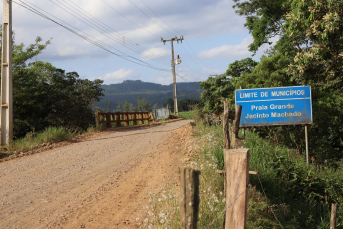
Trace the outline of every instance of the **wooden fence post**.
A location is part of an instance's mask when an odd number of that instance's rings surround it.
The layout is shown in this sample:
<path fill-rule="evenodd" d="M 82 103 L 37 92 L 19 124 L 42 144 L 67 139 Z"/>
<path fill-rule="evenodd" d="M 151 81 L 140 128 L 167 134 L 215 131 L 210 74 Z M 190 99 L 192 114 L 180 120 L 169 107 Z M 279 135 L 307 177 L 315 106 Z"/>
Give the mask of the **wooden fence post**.
<path fill-rule="evenodd" d="M 100 128 L 100 123 L 99 112 L 96 112 L 95 115 L 96 123 L 96 127 Z"/>
<path fill-rule="evenodd" d="M 139 114 L 140 124 L 144 124 L 143 116 L 142 111 L 139 111 Z"/>
<path fill-rule="evenodd" d="M 106 120 L 107 128 L 111 128 L 111 117 L 110 112 L 106 112 Z"/>
<path fill-rule="evenodd" d="M 137 125 L 137 116 L 136 118 L 137 114 L 135 111 L 133 114 L 133 125 Z"/>
<path fill-rule="evenodd" d="M 125 122 L 125 126 L 129 126 L 129 120 L 128 122 L 129 116 L 127 110 L 124 115 Z"/>
<path fill-rule="evenodd" d="M 183 229 L 196 229 L 197 227 L 198 213 L 200 200 L 199 195 L 199 179 L 200 171 L 189 168 L 180 168 L 180 172 L 181 194 L 180 213 L 181 221 L 181 225 Z"/>
<path fill-rule="evenodd" d="M 116 112 L 115 117 L 116 123 L 116 127 L 120 127 L 121 126 L 120 117 L 120 112 Z"/>
<path fill-rule="evenodd" d="M 332 206 L 331 216 L 330 225 L 330 229 L 335 229 L 336 225 L 336 221 L 337 207 L 338 204 L 337 203 L 333 203 Z"/>
<path fill-rule="evenodd" d="M 249 149 L 224 149 L 226 170 L 227 183 L 226 200 L 226 204 L 225 229 L 246 229 L 247 211 L 247 188 L 249 180 Z"/>
<path fill-rule="evenodd" d="M 228 101 L 224 101 L 224 106 L 223 123 L 223 128 L 224 138 L 223 147 L 224 149 L 228 149 L 230 148 L 230 144 L 229 127 L 229 103 Z"/>
<path fill-rule="evenodd" d="M 147 111 L 145 114 L 145 117 L 147 120 L 146 119 L 147 123 L 145 124 L 149 124 L 149 118 L 150 120 L 149 115 Z"/>
<path fill-rule="evenodd" d="M 236 139 L 237 138 L 238 138 L 239 127 L 240 123 L 240 119 L 242 110 L 242 106 L 238 105 L 236 105 L 236 114 L 234 123 L 234 127 L 233 131 Z"/>

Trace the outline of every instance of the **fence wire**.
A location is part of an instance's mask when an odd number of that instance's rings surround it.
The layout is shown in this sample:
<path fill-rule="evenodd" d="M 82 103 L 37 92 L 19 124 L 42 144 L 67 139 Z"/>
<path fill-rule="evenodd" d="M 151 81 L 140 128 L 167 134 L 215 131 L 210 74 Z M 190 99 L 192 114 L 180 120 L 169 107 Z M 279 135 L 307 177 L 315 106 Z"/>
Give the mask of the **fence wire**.
<path fill-rule="evenodd" d="M 239 198 L 241 196 L 247 191 L 248 187 L 246 187 L 246 189 L 238 195 L 234 201 L 219 214 L 216 219 L 215 219 L 209 224 L 208 228 L 212 227 L 217 220 L 228 210 L 226 209 L 229 209 Z"/>
<path fill-rule="evenodd" d="M 218 219 L 239 199 L 240 195 L 241 197 L 248 189 L 248 185 L 245 190 L 239 194 L 233 202 L 221 212 L 219 214 L 209 225 L 208 228 L 211 228 Z M 275 218 L 281 227 L 283 229 L 285 229 L 284 228 L 281 223 L 278 219 L 272 208 L 268 206 L 270 209 Z M 268 198 L 264 190 L 262 183 L 260 179 L 259 174 L 257 174 L 259 182 L 261 186 L 263 193 L 263 195 L 267 198 Z"/>

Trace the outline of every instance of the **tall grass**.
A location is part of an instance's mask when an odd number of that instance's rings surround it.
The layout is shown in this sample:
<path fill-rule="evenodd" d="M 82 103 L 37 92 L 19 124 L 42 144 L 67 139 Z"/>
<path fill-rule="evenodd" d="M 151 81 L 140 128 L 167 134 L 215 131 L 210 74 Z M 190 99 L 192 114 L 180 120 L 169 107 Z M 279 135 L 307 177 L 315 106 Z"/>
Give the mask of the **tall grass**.
<path fill-rule="evenodd" d="M 84 134 L 89 134 L 94 132 L 98 132 L 100 129 L 96 127 L 91 126 L 85 131 L 81 131 L 71 130 L 64 127 L 47 127 L 44 131 L 37 133 L 34 131 L 30 132 L 23 138 L 18 139 L 14 140 L 12 144 L 8 146 L 2 147 L 0 153 L 0 158 L 8 157 L 14 154 L 18 154 L 22 152 L 26 152 L 39 147 L 46 143 L 55 143 L 63 141 L 72 139 L 79 135 Z"/>
<path fill-rule="evenodd" d="M 330 220 L 331 202 L 339 202 L 343 199 L 342 192 L 342 182 L 343 180 L 342 169 L 334 170 L 324 165 L 317 165 L 313 160 L 309 171 L 304 157 L 298 155 L 295 151 L 282 146 L 277 145 L 259 137 L 254 132 L 246 132 L 247 136 L 253 139 L 245 141 L 244 147 L 250 149 L 250 170 L 256 170 L 260 172 L 260 176 L 250 176 L 251 185 L 255 185 L 260 192 L 264 190 L 284 228 L 329 228 Z M 337 228 L 343 228 L 343 212 L 342 207 L 338 210 L 337 221 Z"/>
<path fill-rule="evenodd" d="M 179 115 L 178 116 L 182 118 L 189 119 L 194 119 L 195 111 L 189 111 L 185 112 L 179 112 Z"/>
<path fill-rule="evenodd" d="M 309 171 L 303 156 L 298 155 L 296 151 L 269 141 L 260 137 L 252 131 L 246 131 L 246 135 L 253 139 L 244 141 L 244 147 L 250 149 L 250 170 L 259 170 L 259 175 L 249 175 L 250 183 L 248 189 L 248 213 L 247 228 L 303 228 L 316 229 L 329 228 L 330 220 L 331 202 L 338 202 L 340 206 L 343 196 L 343 177 L 342 168 L 334 170 L 327 165 L 319 165 L 313 160 Z M 200 180 L 200 202 L 198 228 L 208 228 L 211 224 L 213 228 L 221 228 L 223 221 L 223 212 L 225 205 L 224 186 L 223 188 L 224 177 L 215 172 L 224 168 L 222 140 L 223 135 L 221 126 L 208 126 L 193 114 L 192 119 L 199 120 L 196 124 L 196 129 L 193 134 L 194 141 L 191 147 L 199 153 L 192 157 L 189 165 L 201 171 Z M 157 215 L 162 212 L 168 212 L 168 217 L 174 220 L 166 220 L 161 222 L 149 220 L 157 224 L 150 224 L 151 228 L 180 228 L 179 224 L 175 223 L 171 224 L 169 222 L 177 220 L 179 203 L 178 194 L 179 190 L 175 188 L 176 198 L 173 203 L 164 205 L 163 201 L 154 201 L 155 207 L 149 210 L 151 215 Z M 343 206 L 338 208 L 336 228 L 343 228 Z M 166 187 L 164 191 L 170 191 L 170 187 Z"/>

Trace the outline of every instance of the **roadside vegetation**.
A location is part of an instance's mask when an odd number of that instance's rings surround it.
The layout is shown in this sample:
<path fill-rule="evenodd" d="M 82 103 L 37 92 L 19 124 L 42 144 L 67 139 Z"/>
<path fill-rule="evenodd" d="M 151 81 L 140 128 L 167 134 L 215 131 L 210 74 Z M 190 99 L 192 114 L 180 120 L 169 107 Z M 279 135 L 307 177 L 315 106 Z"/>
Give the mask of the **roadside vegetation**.
<path fill-rule="evenodd" d="M 331 209 L 331 203 L 341 203 L 343 199 L 343 167 L 333 169 L 328 165 L 319 164 L 312 158 L 310 170 L 307 169 L 305 158 L 298 154 L 298 150 L 289 148 L 259 136 L 255 129 L 246 130 L 246 135 L 252 139 L 244 141 L 244 148 L 250 148 L 250 170 L 257 170 L 260 175 L 249 175 L 250 182 L 248 190 L 248 215 L 247 228 L 306 228 L 310 229 L 317 228 L 329 228 Z M 223 152 L 223 131 L 221 125 L 210 126 L 202 118 L 202 112 L 198 110 L 189 113 L 195 121 L 195 128 L 193 134 L 193 142 L 186 151 L 191 149 L 197 152 L 191 159 L 187 165 L 200 170 L 200 202 L 198 228 L 217 228 L 221 228 L 223 222 L 225 201 L 224 186 L 224 176 L 215 171 L 224 169 Z M 178 208 L 180 201 L 178 194 L 180 187 L 170 187 L 167 185 L 159 191 L 149 195 L 150 206 L 145 207 L 149 216 L 145 221 L 144 225 L 149 228 L 181 228 Z M 339 206 L 337 213 L 337 223 L 336 228 L 343 228 L 343 208 Z"/>
<path fill-rule="evenodd" d="M 44 131 L 38 132 L 33 131 L 28 133 L 25 137 L 15 139 L 11 145 L 1 148 L 0 153 L 0 159 L 7 157 L 10 157 L 20 155 L 21 153 L 25 153 L 31 150 L 38 149 L 38 148 L 50 145 L 53 143 L 57 143 L 63 141 L 74 139 L 76 137 L 81 135 L 85 135 L 96 132 L 100 131 L 100 129 L 92 126 L 85 131 L 81 129 L 78 131 L 74 129 L 73 130 L 62 127 L 47 127 Z"/>

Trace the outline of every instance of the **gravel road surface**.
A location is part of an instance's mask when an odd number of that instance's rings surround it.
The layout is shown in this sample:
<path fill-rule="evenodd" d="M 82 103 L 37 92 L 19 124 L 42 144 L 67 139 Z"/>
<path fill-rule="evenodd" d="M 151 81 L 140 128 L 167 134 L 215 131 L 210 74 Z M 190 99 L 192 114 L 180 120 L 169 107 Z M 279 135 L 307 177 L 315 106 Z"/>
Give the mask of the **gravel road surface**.
<path fill-rule="evenodd" d="M 0 228 L 55 228 L 57 224 L 53 223 L 67 217 L 84 203 L 86 199 L 96 195 L 103 190 L 112 185 L 121 186 L 113 183 L 122 173 L 130 173 L 130 169 L 141 160 L 145 158 L 155 148 L 169 140 L 171 131 L 188 124 L 188 119 L 175 122 L 147 128 L 135 129 L 128 129 L 110 132 L 93 139 L 68 145 L 64 147 L 29 156 L 23 157 L 0 163 Z M 86 226 L 82 224 L 77 227 L 82 228 Z M 129 182 L 124 185 L 131 185 Z"/>

